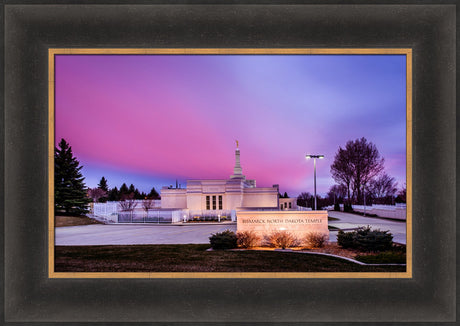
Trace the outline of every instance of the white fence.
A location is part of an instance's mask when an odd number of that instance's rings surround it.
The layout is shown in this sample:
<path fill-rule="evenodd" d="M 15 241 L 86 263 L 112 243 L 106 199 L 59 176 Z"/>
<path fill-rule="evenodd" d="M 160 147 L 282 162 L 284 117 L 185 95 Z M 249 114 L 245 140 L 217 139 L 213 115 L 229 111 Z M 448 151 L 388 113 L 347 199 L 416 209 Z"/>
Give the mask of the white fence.
<path fill-rule="evenodd" d="M 236 221 L 236 210 L 199 210 L 177 209 L 161 209 L 161 200 L 155 200 L 152 208 L 146 211 L 142 204 L 143 200 L 136 200 L 136 207 L 131 211 L 123 211 L 119 202 L 94 203 L 92 210 L 93 217 L 105 223 L 168 223 L 191 222 L 213 222 Z"/>
<path fill-rule="evenodd" d="M 93 213 L 94 215 L 103 216 L 109 216 L 118 212 L 118 202 L 107 202 L 105 203 L 94 203 L 93 206 Z"/>
<path fill-rule="evenodd" d="M 364 212 L 364 211 L 368 214 L 374 214 L 380 217 L 384 217 L 398 219 L 405 220 L 407 216 L 406 211 L 406 207 L 400 207 L 389 205 L 377 205 L 367 206 L 357 205 L 353 205 L 353 210 L 360 212 Z"/>
<path fill-rule="evenodd" d="M 184 213 L 188 211 L 188 221 L 215 221 L 219 222 L 224 221 L 236 221 L 236 210 L 184 210 Z"/>
<path fill-rule="evenodd" d="M 125 211 L 117 213 L 117 223 L 155 223 L 159 224 L 164 223 L 178 223 L 183 221 L 182 211 L 178 210 L 163 210 L 157 209 L 155 210 L 149 210 L 148 212 L 130 211 Z"/>
<path fill-rule="evenodd" d="M 397 219 L 406 220 L 407 216 L 406 212 L 406 204 L 399 204 L 395 205 L 373 205 L 369 206 L 357 205 L 352 205 L 354 211 L 360 212 L 364 213 L 364 211 L 368 214 L 374 214 L 380 217 L 384 217 Z M 328 206 L 327 209 L 332 210 L 335 208 L 332 206 Z M 343 204 L 340 204 L 341 211 L 343 211 Z"/>
<path fill-rule="evenodd" d="M 102 216 L 104 217 L 112 215 L 122 211 L 120 206 L 120 202 L 115 201 L 109 202 L 111 201 L 104 203 L 94 203 L 93 206 L 93 214 L 98 216 Z M 135 200 L 136 205 L 134 211 L 143 211 L 143 200 Z M 151 208 L 157 208 L 161 207 L 161 200 L 154 200 L 153 203 L 153 207 Z"/>

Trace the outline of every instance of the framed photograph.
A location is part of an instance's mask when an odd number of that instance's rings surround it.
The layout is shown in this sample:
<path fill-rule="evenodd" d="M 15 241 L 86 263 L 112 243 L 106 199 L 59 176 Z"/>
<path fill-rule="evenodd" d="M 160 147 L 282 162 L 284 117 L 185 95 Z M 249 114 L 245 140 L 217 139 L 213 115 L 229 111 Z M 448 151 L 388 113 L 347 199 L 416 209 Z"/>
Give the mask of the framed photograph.
<path fill-rule="evenodd" d="M 5 225 L 4 322 L 211 322 L 215 323 L 294 322 L 441 322 L 455 321 L 455 158 L 455 12 L 452 5 L 425 6 L 401 5 L 178 5 L 17 5 L 5 5 Z M 384 228 L 391 230 L 392 258 L 404 257 L 404 264 L 347 263 L 334 268 L 348 237 L 359 247 L 359 255 L 381 260 L 376 248 L 365 250 L 359 236 L 378 236 L 382 243 L 388 238 Z M 374 170 L 351 180 L 349 185 L 339 161 L 357 145 L 376 151 Z M 217 241 L 232 239 L 240 249 L 221 252 L 218 242 L 202 243 L 211 236 Z M 378 193 L 378 181 L 390 181 L 390 192 Z M 331 239 L 341 242 L 325 251 L 323 243 Z M 283 263 L 269 263 L 274 255 L 283 255 Z M 76 189 L 80 192 L 75 200 L 65 194 Z M 262 243 L 246 245 L 255 238 L 266 242 L 261 252 Z M 73 219 L 80 213 L 91 217 L 87 220 Z M 309 245 L 317 234 L 321 245 Z M 404 195 L 407 205 L 394 205 Z M 396 215 L 405 208 L 404 221 Z M 354 215 L 344 211 L 354 205 Z M 358 225 L 364 219 L 374 225 Z M 73 177 L 66 181 L 65 170 Z"/>
<path fill-rule="evenodd" d="M 412 274 L 411 154 L 412 134 L 412 49 L 234 49 L 50 49 L 49 152 L 50 186 L 49 237 L 50 277 L 116 277 L 122 272 L 124 277 L 184 277 L 335 278 L 339 277 L 410 278 Z M 306 159 L 313 158 L 314 169 L 306 175 Z M 222 144 L 233 145 L 237 137 L 234 158 Z M 305 146 L 323 155 L 308 155 L 299 149 Z M 165 186 L 165 179 L 176 175 L 176 185 Z M 119 186 L 108 187 L 107 180 L 119 180 Z M 129 182 L 130 178 L 138 179 L 141 184 Z"/>

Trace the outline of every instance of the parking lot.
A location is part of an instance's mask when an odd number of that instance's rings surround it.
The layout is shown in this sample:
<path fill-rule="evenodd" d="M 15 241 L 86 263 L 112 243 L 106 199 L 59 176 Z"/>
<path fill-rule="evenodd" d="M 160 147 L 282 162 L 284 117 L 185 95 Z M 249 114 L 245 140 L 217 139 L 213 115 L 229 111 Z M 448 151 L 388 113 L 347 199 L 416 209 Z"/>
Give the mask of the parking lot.
<path fill-rule="evenodd" d="M 149 224 L 114 224 L 104 225 L 100 224 L 80 226 L 64 227 L 55 228 L 55 245 L 113 245 L 124 244 L 128 245 L 133 244 L 178 244 L 201 243 L 209 243 L 209 237 L 212 233 L 221 232 L 228 229 L 236 232 L 236 224 L 228 224 L 224 223 L 218 224 L 197 224 L 178 225 L 164 224 L 165 225 Z"/>

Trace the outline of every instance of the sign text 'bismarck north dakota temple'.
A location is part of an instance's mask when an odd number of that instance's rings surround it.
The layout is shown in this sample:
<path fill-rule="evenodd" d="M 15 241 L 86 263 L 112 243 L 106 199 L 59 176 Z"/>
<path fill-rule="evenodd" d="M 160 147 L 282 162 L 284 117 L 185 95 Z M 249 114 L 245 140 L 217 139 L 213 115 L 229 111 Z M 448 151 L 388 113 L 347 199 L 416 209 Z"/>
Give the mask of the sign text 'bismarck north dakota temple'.
<path fill-rule="evenodd" d="M 258 235 L 262 237 L 267 236 L 278 231 L 285 231 L 290 233 L 301 239 L 305 239 L 309 233 L 315 232 L 323 234 L 329 237 L 328 222 L 328 216 L 327 211 L 238 211 L 237 228 L 237 232 L 253 231 Z"/>

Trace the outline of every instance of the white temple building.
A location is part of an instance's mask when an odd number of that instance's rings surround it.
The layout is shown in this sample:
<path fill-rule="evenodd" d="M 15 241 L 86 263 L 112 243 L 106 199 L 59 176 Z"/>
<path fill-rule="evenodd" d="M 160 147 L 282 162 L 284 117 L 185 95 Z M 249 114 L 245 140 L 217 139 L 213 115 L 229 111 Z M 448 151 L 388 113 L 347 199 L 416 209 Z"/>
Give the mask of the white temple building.
<path fill-rule="evenodd" d="M 240 160 L 240 152 L 237 141 L 237 148 L 235 152 L 235 164 L 233 174 L 228 179 L 208 180 L 187 180 L 186 188 L 179 188 L 163 187 L 161 190 L 161 209 L 168 209 L 213 210 L 257 210 L 264 209 L 277 210 L 281 209 L 278 196 L 279 188 L 277 184 L 271 187 L 256 187 L 256 180 L 249 180 L 243 175 Z"/>

